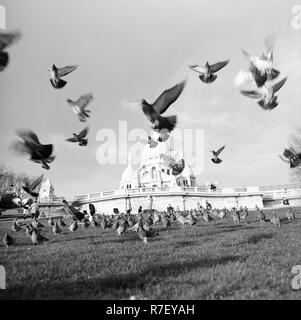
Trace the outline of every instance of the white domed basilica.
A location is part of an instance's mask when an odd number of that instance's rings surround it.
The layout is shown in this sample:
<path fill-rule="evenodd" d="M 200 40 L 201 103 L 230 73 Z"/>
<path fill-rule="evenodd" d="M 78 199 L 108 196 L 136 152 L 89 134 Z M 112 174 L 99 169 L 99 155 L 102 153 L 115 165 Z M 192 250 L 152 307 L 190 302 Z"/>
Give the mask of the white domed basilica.
<path fill-rule="evenodd" d="M 172 164 L 180 160 L 174 153 L 167 142 L 159 142 L 156 147 L 152 147 L 148 144 L 144 147 L 139 165 L 135 169 L 130 158 L 129 159 L 127 168 L 123 172 L 120 183 L 120 189 L 127 189 L 155 187 L 165 187 L 186 186 L 197 187 L 196 179 L 190 166 L 185 161 L 185 167 L 181 174 L 177 175 L 172 174 Z"/>

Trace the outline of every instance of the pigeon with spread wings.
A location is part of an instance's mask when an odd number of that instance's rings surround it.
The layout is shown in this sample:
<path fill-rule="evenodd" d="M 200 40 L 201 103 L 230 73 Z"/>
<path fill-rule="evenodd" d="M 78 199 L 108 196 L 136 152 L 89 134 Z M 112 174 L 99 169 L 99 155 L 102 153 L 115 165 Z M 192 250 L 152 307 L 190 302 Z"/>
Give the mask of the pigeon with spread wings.
<path fill-rule="evenodd" d="M 68 99 L 66 100 L 69 105 L 72 109 L 73 112 L 76 113 L 80 122 L 84 122 L 88 121 L 85 119 L 91 116 L 88 114 L 92 111 L 88 110 L 86 110 L 87 105 L 93 100 L 93 95 L 92 93 L 88 93 L 83 95 L 77 100 L 75 101 Z"/>
<path fill-rule="evenodd" d="M 71 205 L 70 206 L 66 200 L 62 200 L 63 208 L 66 214 L 72 216 L 73 220 L 75 221 L 77 220 L 82 221 L 85 217 L 84 213 L 81 212 L 75 208 Z"/>
<path fill-rule="evenodd" d="M 226 66 L 229 62 L 229 60 L 221 62 L 220 62 L 210 65 L 207 61 L 204 67 L 202 67 L 198 65 L 191 65 L 190 68 L 194 71 L 198 73 L 199 73 L 199 78 L 202 82 L 207 83 L 211 83 L 215 81 L 217 77 L 218 76 L 213 73 L 215 73 Z"/>
<path fill-rule="evenodd" d="M 242 50 L 243 55 L 247 58 L 250 64 L 250 68 L 254 67 L 260 72 L 261 76 L 267 76 L 268 80 L 272 80 L 276 78 L 281 73 L 273 67 L 273 51 L 275 40 L 275 36 L 270 36 L 265 39 L 266 53 L 261 53 L 261 55 L 259 56 L 253 56 L 248 53 L 244 50 Z"/>
<path fill-rule="evenodd" d="M 68 66 L 58 68 L 54 63 L 51 68 L 47 69 L 50 73 L 50 81 L 52 85 L 55 89 L 59 89 L 64 87 L 67 83 L 67 81 L 62 80 L 61 77 L 63 77 L 67 75 L 77 69 L 78 65 Z"/>
<path fill-rule="evenodd" d="M 221 152 L 225 149 L 225 146 L 223 146 L 216 151 L 213 150 L 211 151 L 213 155 L 213 158 L 211 158 L 212 162 L 216 164 L 218 164 L 222 162 L 222 160 L 218 157 Z"/>
<path fill-rule="evenodd" d="M 41 176 L 31 183 L 27 180 L 25 184 L 26 185 L 22 187 L 24 191 L 33 197 L 36 198 L 38 197 L 39 193 L 34 191 L 37 187 L 38 188 L 41 183 L 43 179 L 43 175 L 41 175 Z"/>
<path fill-rule="evenodd" d="M 0 32 L 0 72 L 4 70 L 7 66 L 9 62 L 9 55 L 7 51 L 5 51 L 5 49 L 13 44 L 22 37 L 20 32 L 5 32 L 7 33 Z"/>
<path fill-rule="evenodd" d="M 273 85 L 270 81 L 266 83 L 265 84 L 265 85 L 257 90 L 241 90 L 240 92 L 244 95 L 251 98 L 256 99 L 260 99 L 258 102 L 262 109 L 267 110 L 271 110 L 278 106 L 277 97 L 276 95 L 275 97 L 275 93 L 280 90 L 287 80 L 287 77 L 277 83 Z"/>
<path fill-rule="evenodd" d="M 148 119 L 153 125 L 153 129 L 160 132 L 162 130 L 168 130 L 169 133 L 174 129 L 177 121 L 177 116 L 174 115 L 165 117 L 161 116 L 169 107 L 173 103 L 177 100 L 180 95 L 185 87 L 186 81 L 184 81 L 169 89 L 165 90 L 158 98 L 153 104 L 149 104 L 144 98 L 141 103 L 143 112 Z"/>
<path fill-rule="evenodd" d="M 285 149 L 283 153 L 283 156 L 279 155 L 280 158 L 285 162 L 290 164 L 290 168 L 297 168 L 295 167 L 301 168 L 301 153 L 297 153 L 295 149 L 293 148 L 288 148 L 290 149 Z"/>
<path fill-rule="evenodd" d="M 78 142 L 79 144 L 79 146 L 87 146 L 88 142 L 88 139 L 85 139 L 85 138 L 88 133 L 89 128 L 87 127 L 84 129 L 78 134 L 73 133 L 73 138 L 66 139 L 66 141 L 73 142 Z"/>
<path fill-rule="evenodd" d="M 48 164 L 53 162 L 56 157 L 52 155 L 53 149 L 53 145 L 49 144 L 45 145 L 41 144 L 36 134 L 29 130 L 18 130 L 17 133 L 20 139 L 19 141 L 14 141 L 11 145 L 11 149 L 15 152 L 21 155 L 27 154 L 30 155 L 30 160 L 36 163 L 41 163 L 43 168 L 48 170 L 50 168 Z"/>

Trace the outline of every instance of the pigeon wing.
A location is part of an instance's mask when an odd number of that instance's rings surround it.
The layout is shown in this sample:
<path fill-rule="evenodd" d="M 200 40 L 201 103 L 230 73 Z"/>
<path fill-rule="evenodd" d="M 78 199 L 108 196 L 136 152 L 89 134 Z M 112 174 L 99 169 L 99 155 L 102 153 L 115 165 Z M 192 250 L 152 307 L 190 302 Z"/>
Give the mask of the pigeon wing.
<path fill-rule="evenodd" d="M 85 94 L 80 97 L 75 103 L 76 105 L 82 109 L 84 109 L 93 99 L 93 94 L 91 93 L 87 93 L 89 94 Z"/>
<path fill-rule="evenodd" d="M 148 104 L 144 101 L 142 103 L 142 108 L 143 112 L 147 118 L 151 123 L 154 123 L 156 119 L 160 118 L 159 117 L 158 113 L 156 112 L 152 106 Z"/>
<path fill-rule="evenodd" d="M 15 42 L 21 38 L 21 33 L 19 32 L 13 32 L 9 33 L 0 33 L 0 51 L 4 50 L 7 47 L 11 45 Z"/>
<path fill-rule="evenodd" d="M 287 80 L 287 77 L 283 79 L 277 83 L 273 86 L 273 92 L 275 93 L 279 90 L 280 90 Z"/>
<path fill-rule="evenodd" d="M 74 138 L 69 138 L 67 139 L 66 140 L 66 141 L 71 142 L 76 142 L 78 141 Z"/>
<path fill-rule="evenodd" d="M 280 158 L 283 162 L 290 163 L 290 161 L 284 158 L 280 155 L 279 156 Z"/>
<path fill-rule="evenodd" d="M 160 114 L 162 114 L 167 110 L 170 105 L 176 101 L 182 92 L 185 86 L 186 82 L 187 81 L 182 81 L 182 82 L 176 85 L 171 88 L 164 91 L 154 103 L 153 106 L 154 106 L 154 110 Z"/>
<path fill-rule="evenodd" d="M 200 74 L 204 74 L 205 72 L 205 68 L 202 67 L 198 65 L 192 65 L 188 66 L 194 71 Z"/>
<path fill-rule="evenodd" d="M 43 179 L 43 174 L 38 178 L 30 185 L 30 189 L 33 190 L 39 186 Z"/>
<path fill-rule="evenodd" d="M 67 66 L 60 68 L 57 70 L 58 76 L 59 77 L 65 76 L 66 75 L 72 72 L 77 69 L 78 66 L 76 65 L 72 65 L 74 66 Z"/>
<path fill-rule="evenodd" d="M 225 145 L 223 146 L 216 151 L 216 155 L 218 156 L 225 148 Z"/>
<path fill-rule="evenodd" d="M 260 92 L 253 90 L 247 91 L 249 90 L 241 90 L 240 92 L 244 95 L 248 97 L 256 99 L 260 99 L 262 96 L 260 93 Z"/>
<path fill-rule="evenodd" d="M 210 70 L 213 74 L 214 73 L 226 66 L 229 62 L 231 60 L 226 60 L 228 61 L 219 62 L 210 66 Z"/>
<path fill-rule="evenodd" d="M 89 128 L 87 127 L 83 129 L 79 134 L 79 138 L 82 139 L 88 134 Z"/>

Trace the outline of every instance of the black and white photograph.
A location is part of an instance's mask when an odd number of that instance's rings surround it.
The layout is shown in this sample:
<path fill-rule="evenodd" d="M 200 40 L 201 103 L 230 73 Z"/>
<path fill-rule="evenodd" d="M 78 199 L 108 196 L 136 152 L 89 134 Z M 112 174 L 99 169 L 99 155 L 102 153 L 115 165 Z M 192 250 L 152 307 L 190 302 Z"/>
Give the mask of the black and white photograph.
<path fill-rule="evenodd" d="M 0 0 L 0 300 L 87 300 L 112 301 L 98 314 L 113 319 L 123 316 L 130 318 L 166 316 L 192 316 L 201 319 L 197 303 L 202 300 L 301 300 L 301 0 Z"/>

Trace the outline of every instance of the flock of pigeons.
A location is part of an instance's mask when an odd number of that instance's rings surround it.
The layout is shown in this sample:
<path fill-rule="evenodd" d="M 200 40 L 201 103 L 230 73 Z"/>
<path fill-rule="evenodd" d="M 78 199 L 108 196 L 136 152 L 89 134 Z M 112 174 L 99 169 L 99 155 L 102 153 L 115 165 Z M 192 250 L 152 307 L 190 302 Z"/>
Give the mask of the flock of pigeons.
<path fill-rule="evenodd" d="M 174 209 L 169 207 L 167 211 L 160 212 L 155 210 L 146 210 L 142 213 L 135 214 L 131 214 L 130 210 L 125 214 L 106 215 L 102 214 L 97 214 L 93 204 L 89 204 L 89 212 L 85 211 L 81 212 L 72 205 L 68 204 L 67 201 L 63 200 L 63 208 L 67 216 L 74 220 L 68 227 L 62 216 L 56 217 L 50 217 L 47 223 L 55 237 L 61 234 L 74 233 L 81 227 L 82 229 L 91 228 L 95 228 L 103 230 L 110 229 L 114 230 L 119 237 L 123 236 L 127 231 L 136 232 L 139 238 L 147 245 L 148 240 L 158 235 L 158 229 L 153 228 L 159 226 L 165 230 L 170 227 L 173 223 L 192 226 L 201 220 L 209 223 L 217 219 L 224 219 L 231 217 L 235 224 L 240 224 L 242 220 L 246 220 L 249 214 L 247 207 L 233 208 L 229 211 L 227 208 L 219 209 L 211 209 L 211 207 L 204 208 L 198 204 L 198 209 L 192 209 L 189 211 L 180 211 L 179 208 Z M 35 216 L 30 223 L 25 222 L 21 223 L 18 219 L 14 219 L 11 228 L 13 232 L 25 231 L 25 235 L 31 240 L 32 244 L 36 245 L 50 240 L 41 234 L 45 226 Z M 3 243 L 7 248 L 16 244 L 16 239 L 7 232 L 3 239 Z M 281 220 L 274 211 L 270 220 L 271 224 L 277 227 L 281 227 Z M 264 223 L 268 221 L 264 212 L 256 207 L 257 216 L 260 222 Z M 295 214 L 290 208 L 286 213 L 287 220 L 292 221 L 295 219 Z"/>
<path fill-rule="evenodd" d="M 279 77 L 280 73 L 274 66 L 274 57 L 273 50 L 275 37 L 271 36 L 265 39 L 266 52 L 258 56 L 253 56 L 242 50 L 244 56 L 248 59 L 249 65 L 247 70 L 240 71 L 236 77 L 236 84 L 239 86 L 251 81 L 256 84 L 256 90 L 239 90 L 243 95 L 258 100 L 258 104 L 265 110 L 273 110 L 278 104 L 278 98 L 276 94 L 283 86 L 287 80 L 287 76 L 279 81 L 274 80 Z M 153 131 L 158 133 L 157 140 L 149 136 L 147 142 L 151 148 L 156 147 L 158 143 L 167 140 L 171 131 L 175 128 L 177 121 L 177 115 L 162 116 L 172 104 L 178 99 L 185 87 L 186 81 L 182 82 L 164 91 L 152 104 L 143 99 L 141 101 L 142 110 L 147 119 L 151 122 Z M 41 163 L 44 169 L 50 169 L 49 164 L 55 160 L 52 144 L 42 144 L 36 134 L 29 130 L 17 130 L 17 134 L 20 140 L 14 142 L 11 146 L 13 150 L 22 155 L 26 154 L 30 156 L 30 160 L 37 163 Z M 230 60 L 210 64 L 206 62 L 205 66 L 195 65 L 190 66 L 191 70 L 197 73 L 200 80 L 204 83 L 210 84 L 217 79 L 217 72 L 228 65 Z M 93 99 L 93 93 L 88 93 L 81 96 L 76 100 L 66 99 L 73 112 L 77 115 L 80 122 L 86 122 L 89 117 L 91 111 L 86 109 L 88 105 Z M 21 32 L 7 32 L 5 33 L 0 33 L 0 71 L 3 71 L 7 66 L 9 62 L 9 57 L 6 48 L 21 38 Z M 54 63 L 48 70 L 50 73 L 50 83 L 56 89 L 61 89 L 65 87 L 67 83 L 63 78 L 78 68 L 77 64 L 58 68 Z M 301 153 L 298 153 L 292 148 L 285 150 L 281 159 L 289 163 L 291 168 L 297 167 L 301 168 Z M 81 146 L 87 146 L 89 140 L 86 138 L 89 129 L 86 127 L 79 133 L 74 133 L 72 138 L 67 139 L 68 142 L 78 143 Z M 171 164 L 175 169 L 173 174 L 180 174 L 184 169 L 185 165 L 184 158 Z M 218 155 L 224 150 L 225 146 L 223 146 L 216 151 L 211 151 L 213 155 L 211 159 L 213 163 L 218 164 L 222 162 Z"/>
<path fill-rule="evenodd" d="M 253 56 L 243 51 L 244 56 L 248 59 L 248 69 L 238 73 L 236 80 L 238 86 L 250 81 L 257 86 L 255 90 L 239 90 L 243 95 L 257 100 L 260 107 L 265 110 L 271 110 L 278 106 L 278 98 L 275 94 L 286 84 L 287 76 L 277 82 L 281 72 L 274 67 L 273 47 L 274 39 L 270 37 L 265 40 L 266 52 L 258 56 Z M 141 100 L 141 107 L 144 114 L 152 125 L 152 130 L 158 134 L 156 139 L 150 136 L 146 142 L 151 148 L 155 148 L 159 143 L 167 140 L 177 124 L 177 115 L 163 116 L 169 107 L 178 99 L 185 87 L 187 81 L 183 81 L 162 92 L 160 96 L 151 104 L 144 99 Z M 138 215 L 136 223 L 133 216 L 126 217 L 122 215 L 117 218 L 108 218 L 100 216 L 101 221 L 97 222 L 94 215 L 96 209 L 91 207 L 88 216 L 89 224 L 86 219 L 88 214 L 82 213 L 64 200 L 63 205 L 65 212 L 73 218 L 74 222 L 69 228 L 73 233 L 78 227 L 78 221 L 87 227 L 88 224 L 95 225 L 99 224 L 115 226 L 120 236 L 131 224 L 135 225 L 139 236 L 143 240 L 152 234 L 150 228 L 145 227 L 144 217 Z M 18 140 L 11 143 L 12 150 L 22 155 L 28 155 L 31 161 L 41 164 L 44 169 L 50 169 L 49 164 L 55 160 L 52 144 L 42 144 L 36 133 L 30 130 L 17 130 Z M 230 60 L 226 60 L 212 64 L 206 62 L 205 66 L 191 65 L 190 69 L 197 73 L 199 78 L 203 83 L 210 84 L 216 81 L 218 71 L 227 66 Z M 81 122 L 86 122 L 92 112 L 86 108 L 93 101 L 93 93 L 82 94 L 77 100 L 66 99 L 68 104 Z M 9 62 L 9 55 L 6 49 L 22 37 L 20 32 L 0 32 L 0 72 L 5 70 Z M 63 78 L 77 69 L 77 65 L 58 67 L 54 64 L 48 70 L 50 74 L 50 82 L 54 89 L 63 89 L 67 83 Z M 282 160 L 289 163 L 291 168 L 301 168 L 301 153 L 297 153 L 294 148 L 284 149 L 283 156 L 280 156 Z M 30 236 L 34 244 L 44 239 L 38 231 L 41 224 L 34 219 L 30 226 L 26 226 L 26 234 Z M 81 146 L 87 146 L 88 142 L 87 136 L 89 128 L 85 127 L 80 133 L 74 133 L 72 138 L 67 139 L 68 142 L 77 143 Z M 38 195 L 36 191 L 42 180 L 42 175 L 31 184 L 27 183 L 22 187 L 25 192 L 37 199 Z M 182 158 L 171 163 L 172 175 L 179 175 L 185 169 L 185 162 Z M 179 213 L 174 215 L 176 221 L 193 224 L 198 214 L 189 213 L 187 218 L 185 214 Z M 221 163 L 220 155 L 226 146 L 222 146 L 217 150 L 212 150 L 212 156 L 211 161 L 215 164 Z M 63 227 L 62 219 L 57 222 L 51 222 L 54 234 L 58 234 Z M 168 221 L 173 219 L 172 214 L 161 213 L 158 221 Z M 240 216 L 236 209 L 231 214 L 234 220 L 239 222 Z M 200 214 L 206 220 L 210 220 L 210 216 L 206 210 Z M 30 204 L 24 203 L 21 199 L 16 201 L 20 207 L 26 207 Z M 147 219 L 148 223 L 157 219 L 151 213 Z M 14 221 L 14 230 L 21 228 L 17 221 Z M 227 211 L 223 210 L 217 214 L 226 215 Z M 6 235 L 7 243 L 10 236 Z M 112 219 L 117 221 L 116 224 Z"/>

